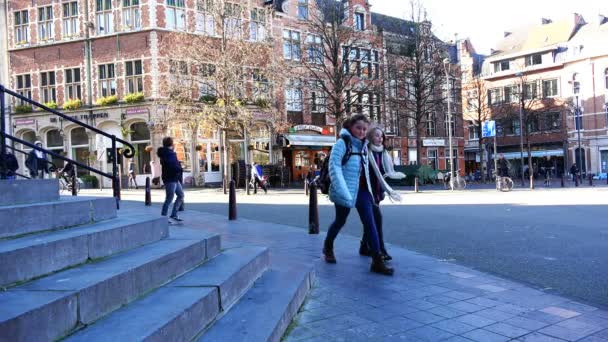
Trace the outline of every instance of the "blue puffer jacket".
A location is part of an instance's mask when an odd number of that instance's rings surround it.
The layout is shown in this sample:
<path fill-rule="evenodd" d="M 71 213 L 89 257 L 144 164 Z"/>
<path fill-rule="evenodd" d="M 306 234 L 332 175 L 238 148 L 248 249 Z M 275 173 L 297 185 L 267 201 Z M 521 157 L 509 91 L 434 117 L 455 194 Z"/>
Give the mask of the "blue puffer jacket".
<path fill-rule="evenodd" d="M 346 207 L 351 208 L 355 207 L 360 182 L 361 170 L 363 166 L 368 191 L 372 193 L 370 184 L 368 158 L 367 143 L 352 136 L 348 130 L 342 129 L 340 133 L 340 138 L 333 147 L 330 155 L 329 166 L 329 173 L 331 180 L 329 195 L 330 200 L 336 204 Z M 342 167 L 342 161 L 343 157 L 346 153 L 346 142 L 342 139 L 346 134 L 350 137 L 352 144 L 352 148 L 351 153 L 363 153 L 363 156 L 352 154 L 346 164 Z"/>

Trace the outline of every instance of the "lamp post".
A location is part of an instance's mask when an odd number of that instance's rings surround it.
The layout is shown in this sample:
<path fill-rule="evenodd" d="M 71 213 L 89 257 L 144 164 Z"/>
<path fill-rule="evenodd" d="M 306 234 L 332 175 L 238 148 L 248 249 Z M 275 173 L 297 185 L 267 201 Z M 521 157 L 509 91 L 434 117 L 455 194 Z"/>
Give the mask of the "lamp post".
<path fill-rule="evenodd" d="M 580 132 L 582 124 L 582 115 L 581 110 L 579 104 L 579 99 L 578 95 L 575 96 L 576 102 L 575 112 L 576 122 L 576 126 L 578 138 L 578 156 L 577 161 L 579 169 L 579 175 L 577 176 L 579 179 L 579 183 L 581 183 L 582 179 L 582 177 L 581 179 L 583 169 L 582 158 L 581 141 L 581 137 Z"/>
<path fill-rule="evenodd" d="M 525 184 L 524 170 L 523 143 L 523 105 L 524 97 L 523 99 L 524 94 L 523 83 L 523 72 L 519 72 L 514 75 L 520 77 L 519 110 L 519 117 L 520 133 L 519 131 L 520 139 L 520 151 L 521 173 L 521 180 L 522 188 Z"/>
<path fill-rule="evenodd" d="M 450 188 L 452 192 L 454 189 L 453 184 L 455 175 L 454 174 L 454 165 L 452 141 L 452 125 L 451 104 L 451 100 L 450 83 L 449 74 L 448 70 L 450 65 L 448 60 L 450 59 L 446 58 L 443 60 L 444 64 L 444 69 L 446 77 L 447 87 L 447 106 L 448 126 L 447 124 L 448 129 L 449 149 L 450 171 Z"/>

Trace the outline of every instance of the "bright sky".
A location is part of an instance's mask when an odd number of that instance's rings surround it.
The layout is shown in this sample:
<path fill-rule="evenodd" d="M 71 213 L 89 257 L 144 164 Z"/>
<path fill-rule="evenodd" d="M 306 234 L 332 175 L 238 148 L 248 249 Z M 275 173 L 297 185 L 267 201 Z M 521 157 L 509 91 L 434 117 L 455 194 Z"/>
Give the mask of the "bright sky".
<path fill-rule="evenodd" d="M 458 33 L 459 39 L 470 38 L 478 53 L 488 54 L 505 32 L 522 24 L 540 22 L 542 18 L 558 19 L 573 16 L 573 13 L 581 13 L 587 22 L 596 22 L 599 13 L 608 16 L 608 0 L 448 0 L 418 0 L 426 8 L 429 19 L 433 22 L 434 32 L 440 38 L 447 41 L 454 39 L 454 34 Z M 372 11 L 384 14 L 407 19 L 411 17 L 409 0 L 370 0 Z"/>

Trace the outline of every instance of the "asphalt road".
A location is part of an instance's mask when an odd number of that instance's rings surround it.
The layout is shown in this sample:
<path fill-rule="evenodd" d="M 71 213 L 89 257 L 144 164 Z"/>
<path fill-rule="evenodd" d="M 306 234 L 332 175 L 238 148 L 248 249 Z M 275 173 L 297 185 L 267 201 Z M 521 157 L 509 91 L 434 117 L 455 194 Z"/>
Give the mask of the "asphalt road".
<path fill-rule="evenodd" d="M 489 190 L 474 190 L 462 192 L 434 191 L 418 194 L 404 194 L 404 205 L 383 204 L 386 242 L 528 284 L 549 291 L 608 308 L 608 189 L 580 189 L 522 190 L 504 194 Z M 307 198 L 302 194 L 271 192 L 267 195 L 246 196 L 239 194 L 238 213 L 240 217 L 301 227 L 307 231 Z M 217 213 L 227 212 L 226 195 L 208 193 L 187 193 L 188 209 Z M 325 231 L 334 216 L 334 207 L 324 198 L 320 198 L 320 223 Z M 360 236 L 362 231 L 358 215 L 353 210 L 342 233 Z M 196 203 L 199 196 L 204 203 Z"/>

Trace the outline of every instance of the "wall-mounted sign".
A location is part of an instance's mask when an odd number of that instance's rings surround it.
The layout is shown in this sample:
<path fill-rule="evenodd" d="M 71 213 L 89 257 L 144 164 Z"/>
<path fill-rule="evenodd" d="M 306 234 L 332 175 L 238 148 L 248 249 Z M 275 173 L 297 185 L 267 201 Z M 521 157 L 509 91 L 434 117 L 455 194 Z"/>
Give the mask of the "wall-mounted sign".
<path fill-rule="evenodd" d="M 126 115 L 147 114 L 150 111 L 146 108 L 141 107 L 137 107 L 135 108 L 127 108 L 125 112 Z"/>
<path fill-rule="evenodd" d="M 323 133 L 323 128 L 313 125 L 299 125 L 292 127 L 290 130 L 291 133 L 293 133 L 301 131 L 314 131 L 319 133 Z"/>
<path fill-rule="evenodd" d="M 23 125 L 28 125 L 36 123 L 34 119 L 16 119 L 14 122 L 14 123 L 16 126 Z"/>
<path fill-rule="evenodd" d="M 72 118 L 76 120 L 83 121 L 94 119 L 104 118 L 108 118 L 109 114 L 106 112 L 101 112 L 103 113 L 82 114 L 69 116 Z M 54 118 L 50 118 L 50 122 L 55 123 L 59 120 L 59 121 L 63 121 L 63 118 L 59 118 L 53 117 Z"/>
<path fill-rule="evenodd" d="M 445 146 L 445 139 L 423 139 L 423 146 L 428 147 L 432 147 Z"/>

